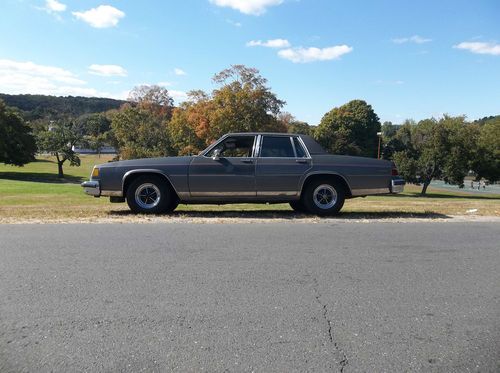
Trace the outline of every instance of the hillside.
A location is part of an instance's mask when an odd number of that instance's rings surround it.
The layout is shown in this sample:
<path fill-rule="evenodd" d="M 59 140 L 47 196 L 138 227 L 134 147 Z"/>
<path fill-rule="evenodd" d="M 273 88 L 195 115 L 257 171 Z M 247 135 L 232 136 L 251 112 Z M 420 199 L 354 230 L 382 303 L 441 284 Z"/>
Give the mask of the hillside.
<path fill-rule="evenodd" d="M 41 95 L 30 95 L 26 94 L 20 95 L 12 95 L 0 93 L 0 100 L 2 100 L 9 106 L 18 108 L 22 113 L 26 120 L 32 120 L 44 118 L 51 119 L 55 119 L 66 116 L 70 116 L 77 117 L 83 114 L 102 112 L 112 109 L 116 109 L 126 102 L 126 101 L 112 99 L 108 98 L 86 97 L 72 97 L 74 96 L 61 97 Z"/>

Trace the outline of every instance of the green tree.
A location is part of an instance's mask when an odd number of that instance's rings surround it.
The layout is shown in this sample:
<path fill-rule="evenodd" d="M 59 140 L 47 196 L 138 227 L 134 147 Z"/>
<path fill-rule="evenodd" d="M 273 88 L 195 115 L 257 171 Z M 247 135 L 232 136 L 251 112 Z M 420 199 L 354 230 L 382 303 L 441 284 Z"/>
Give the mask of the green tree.
<path fill-rule="evenodd" d="M 18 166 L 21 166 L 29 162 L 34 160 L 34 156 L 36 152 L 36 143 L 34 138 L 31 133 L 31 129 L 24 121 L 13 109 L 6 106 L 2 100 L 0 100 L 0 163 L 11 164 Z"/>
<path fill-rule="evenodd" d="M 353 100 L 342 106 L 333 109 L 324 115 L 319 125 L 315 130 L 315 137 L 324 148 L 334 154 L 343 154 L 376 157 L 377 153 L 378 140 L 377 133 L 381 128 L 379 119 L 370 105 L 361 100 Z"/>
<path fill-rule="evenodd" d="M 70 166 L 80 166 L 80 159 L 73 149 L 73 147 L 80 143 L 83 137 L 79 127 L 74 121 L 68 120 L 59 120 L 48 125 L 47 129 L 38 133 L 37 138 L 38 146 L 41 151 L 48 152 L 56 157 L 58 168 L 58 177 L 64 178 L 63 165 L 66 161 L 70 161 Z"/>
<path fill-rule="evenodd" d="M 129 99 L 132 103 L 125 104 L 118 110 L 111 114 L 111 123 L 112 133 L 116 141 L 112 143 L 117 147 L 120 157 L 124 159 L 165 156 L 174 154 L 169 136 L 168 126 L 173 110 L 173 102 L 169 95 L 167 90 L 158 86 L 140 86 L 135 88 L 131 93 Z"/>
<path fill-rule="evenodd" d="M 278 115 L 278 119 L 287 130 L 288 133 L 302 134 L 306 135 L 310 135 L 312 132 L 312 130 L 308 123 L 297 120 L 293 115 L 287 112 L 282 112 Z"/>
<path fill-rule="evenodd" d="M 78 118 L 77 122 L 83 136 L 82 145 L 87 147 L 95 151 L 100 155 L 101 150 L 110 140 L 111 120 L 107 117 L 105 113 L 95 113 L 84 115 Z"/>
<path fill-rule="evenodd" d="M 433 179 L 439 178 L 451 184 L 463 185 L 464 178 L 468 173 L 470 162 L 474 155 L 475 149 L 475 143 L 474 138 L 470 136 L 472 127 L 465 120 L 463 116 L 456 117 L 444 116 L 440 121 L 433 118 L 420 121 L 418 124 L 406 123 L 399 129 L 395 137 L 404 149 L 395 152 L 393 158 L 401 175 L 409 182 L 422 184 L 421 194 L 425 195 L 428 187 Z"/>
<path fill-rule="evenodd" d="M 471 164 L 471 168 L 476 174 L 478 179 L 485 178 L 492 182 L 500 181 L 500 117 L 497 116 L 485 122 L 477 131 L 477 153 Z"/>

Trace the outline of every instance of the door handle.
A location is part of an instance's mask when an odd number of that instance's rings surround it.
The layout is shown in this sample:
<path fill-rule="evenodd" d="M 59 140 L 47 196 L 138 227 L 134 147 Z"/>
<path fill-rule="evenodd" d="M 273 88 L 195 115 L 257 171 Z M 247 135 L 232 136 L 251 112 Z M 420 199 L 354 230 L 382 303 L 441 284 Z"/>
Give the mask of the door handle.
<path fill-rule="evenodd" d="M 243 159 L 242 162 L 245 163 L 254 163 L 254 161 L 250 159 Z"/>
<path fill-rule="evenodd" d="M 297 159 L 296 162 L 299 163 L 304 163 L 304 164 L 308 162 L 306 159 Z"/>

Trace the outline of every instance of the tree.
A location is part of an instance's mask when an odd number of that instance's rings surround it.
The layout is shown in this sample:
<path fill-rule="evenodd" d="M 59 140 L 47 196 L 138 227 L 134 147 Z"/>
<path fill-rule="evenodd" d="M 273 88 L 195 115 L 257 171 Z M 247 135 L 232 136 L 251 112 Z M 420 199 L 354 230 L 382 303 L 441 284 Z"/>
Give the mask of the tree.
<path fill-rule="evenodd" d="M 293 115 L 287 112 L 283 112 L 278 115 L 278 121 L 282 123 L 282 125 L 286 128 L 288 133 L 302 134 L 306 135 L 310 135 L 312 132 L 312 130 L 308 123 L 297 120 Z"/>
<path fill-rule="evenodd" d="M 79 127 L 74 121 L 68 120 L 60 120 L 55 122 L 51 122 L 46 130 L 38 133 L 37 140 L 39 148 L 42 151 L 48 152 L 55 156 L 58 164 L 58 177 L 64 178 L 63 165 L 66 161 L 70 161 L 70 166 L 80 166 L 80 159 L 73 149 L 74 146 L 81 142 L 83 137 Z"/>
<path fill-rule="evenodd" d="M 118 111 L 111 114 L 111 126 L 113 135 L 116 141 L 114 144 L 116 146 L 121 158 L 126 159 L 147 157 L 166 156 L 173 154 L 168 129 L 169 122 L 173 111 L 173 101 L 170 97 L 167 90 L 158 86 L 140 86 L 133 89 L 129 98 L 133 103 L 124 104 Z"/>
<path fill-rule="evenodd" d="M 468 172 L 470 163 L 475 150 L 475 142 L 473 136 L 470 136 L 472 129 L 463 116 L 453 117 L 445 115 L 442 119 L 438 120 L 433 118 L 420 121 L 418 124 L 406 123 L 400 128 L 395 136 L 404 149 L 395 152 L 393 158 L 401 175 L 409 182 L 423 184 L 421 194 L 425 195 L 428 187 L 433 179 L 441 178 L 446 182 L 463 186 L 464 178 Z"/>
<path fill-rule="evenodd" d="M 109 141 L 111 126 L 111 120 L 103 113 L 95 113 L 84 115 L 78 118 L 77 124 L 83 136 L 82 145 L 96 151 L 100 155 L 101 150 Z"/>
<path fill-rule="evenodd" d="M 471 163 L 471 168 L 476 174 L 478 179 L 485 178 L 492 182 L 500 181 L 500 117 L 498 116 L 486 121 L 483 126 L 479 127 L 477 131 L 477 153 L 472 162 Z"/>
<path fill-rule="evenodd" d="M 256 69 L 246 67 L 242 65 L 235 65 L 215 75 L 213 81 L 220 86 L 209 94 L 199 90 L 189 92 L 187 101 L 174 110 L 172 119 L 169 125 L 169 131 L 174 149 L 180 154 L 191 154 L 201 150 L 227 132 L 250 132 L 254 131 L 287 132 L 287 125 L 279 120 L 278 116 L 284 103 L 266 86 L 267 80 L 262 77 Z"/>
<path fill-rule="evenodd" d="M 267 80 L 261 76 L 258 70 L 241 65 L 234 65 L 222 71 L 214 76 L 213 81 L 221 87 L 212 91 L 212 110 L 209 114 L 210 122 L 208 141 L 213 141 L 228 132 L 251 132 L 255 131 L 286 132 L 286 128 L 276 119 L 285 102 L 281 100 L 266 86 Z"/>
<path fill-rule="evenodd" d="M 315 137 L 322 146 L 327 150 L 335 154 L 357 155 L 361 156 L 376 157 L 378 141 L 377 132 L 379 132 L 381 127 L 379 119 L 370 105 L 361 100 L 353 100 L 342 106 L 333 109 L 324 115 L 319 125 L 315 131 Z"/>
<path fill-rule="evenodd" d="M 0 163 L 11 164 L 18 166 L 21 166 L 29 162 L 34 160 L 34 156 L 36 152 L 36 143 L 29 126 L 25 124 L 24 120 L 13 109 L 6 106 L 2 100 L 0 100 Z"/>

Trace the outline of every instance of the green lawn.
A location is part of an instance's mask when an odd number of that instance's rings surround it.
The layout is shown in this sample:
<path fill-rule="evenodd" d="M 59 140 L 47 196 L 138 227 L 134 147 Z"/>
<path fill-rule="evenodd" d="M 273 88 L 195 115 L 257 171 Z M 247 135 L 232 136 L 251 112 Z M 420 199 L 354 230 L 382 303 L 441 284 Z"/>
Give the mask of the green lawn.
<path fill-rule="evenodd" d="M 93 198 L 83 193 L 80 183 L 88 178 L 94 164 L 104 163 L 110 160 L 112 156 L 83 155 L 81 167 L 72 167 L 68 165 L 64 168 L 65 178 L 60 180 L 57 176 L 57 165 L 52 157 L 39 157 L 37 161 L 22 167 L 0 165 L 0 221 L 13 221 L 17 219 L 36 219 L 47 220 L 71 218 L 114 217 L 124 214 L 128 210 L 126 204 L 110 204 L 107 198 Z M 345 216 L 371 217 L 464 215 L 473 210 L 475 215 L 500 216 L 500 195 L 473 195 L 465 193 L 429 188 L 428 197 L 419 196 L 420 186 L 407 185 L 404 193 L 399 195 L 358 198 L 346 201 L 343 211 Z M 235 204 L 231 205 L 179 205 L 177 215 L 189 215 L 194 216 L 225 211 L 226 216 L 232 216 L 240 213 L 253 215 L 258 214 L 268 215 L 273 213 L 291 215 L 291 210 L 287 204 L 268 205 L 264 204 Z"/>

